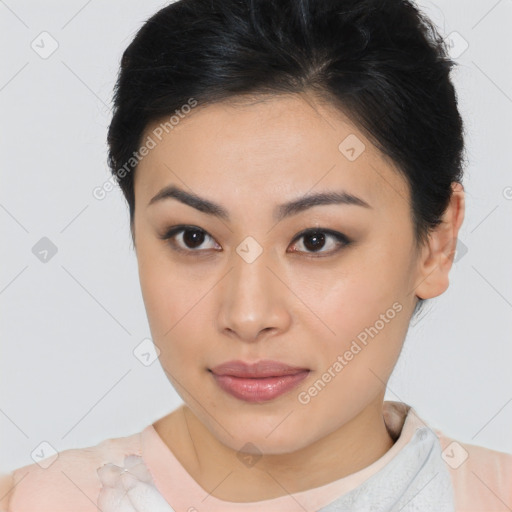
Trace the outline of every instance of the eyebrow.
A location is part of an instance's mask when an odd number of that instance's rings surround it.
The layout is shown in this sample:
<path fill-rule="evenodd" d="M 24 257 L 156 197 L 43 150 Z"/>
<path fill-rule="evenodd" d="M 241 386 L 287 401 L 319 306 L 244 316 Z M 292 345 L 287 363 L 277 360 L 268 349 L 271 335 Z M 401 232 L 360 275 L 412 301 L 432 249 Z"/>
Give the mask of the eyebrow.
<path fill-rule="evenodd" d="M 345 191 L 329 191 L 305 196 L 277 206 L 274 212 L 274 220 L 279 221 L 285 218 L 299 213 L 314 206 L 338 204 L 343 205 L 354 205 L 370 209 L 373 209 L 367 202 L 356 196 Z M 149 206 L 163 200 L 171 199 L 175 199 L 200 211 L 227 221 L 231 220 L 227 210 L 222 206 L 211 201 L 181 189 L 174 185 L 169 185 L 160 190 L 150 201 L 147 206 Z"/>

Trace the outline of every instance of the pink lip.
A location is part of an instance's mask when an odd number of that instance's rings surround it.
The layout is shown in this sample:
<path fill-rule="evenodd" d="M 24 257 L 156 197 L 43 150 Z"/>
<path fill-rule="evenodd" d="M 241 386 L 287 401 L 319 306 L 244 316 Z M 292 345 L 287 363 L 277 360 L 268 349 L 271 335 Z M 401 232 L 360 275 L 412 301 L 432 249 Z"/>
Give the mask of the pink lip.
<path fill-rule="evenodd" d="M 297 386 L 309 373 L 309 369 L 291 366 L 271 360 L 263 360 L 253 364 L 249 364 L 242 361 L 229 361 L 215 367 L 210 370 L 216 382 L 220 388 L 235 397 L 248 402 L 261 402 L 271 400 L 287 392 Z"/>

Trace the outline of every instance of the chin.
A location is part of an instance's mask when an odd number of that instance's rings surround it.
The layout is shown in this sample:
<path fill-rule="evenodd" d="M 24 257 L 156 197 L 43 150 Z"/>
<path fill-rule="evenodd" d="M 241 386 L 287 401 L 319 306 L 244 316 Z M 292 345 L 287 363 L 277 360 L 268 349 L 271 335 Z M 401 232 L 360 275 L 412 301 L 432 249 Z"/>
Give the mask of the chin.
<path fill-rule="evenodd" d="M 252 421 L 250 427 L 244 426 L 242 422 L 237 423 L 235 418 L 232 425 L 228 422 L 223 424 L 231 436 L 222 428 L 216 425 L 214 431 L 210 430 L 212 434 L 220 442 L 231 449 L 237 452 L 242 451 L 249 454 L 256 455 L 277 455 L 291 453 L 299 450 L 305 447 L 309 444 L 314 441 L 313 435 L 307 436 L 301 430 L 300 424 L 295 425 L 287 424 L 285 429 L 282 425 L 275 429 L 275 425 L 278 425 L 282 418 L 278 421 L 273 421 L 273 426 L 269 429 L 267 421 Z M 305 424 L 301 422 L 302 427 Z"/>

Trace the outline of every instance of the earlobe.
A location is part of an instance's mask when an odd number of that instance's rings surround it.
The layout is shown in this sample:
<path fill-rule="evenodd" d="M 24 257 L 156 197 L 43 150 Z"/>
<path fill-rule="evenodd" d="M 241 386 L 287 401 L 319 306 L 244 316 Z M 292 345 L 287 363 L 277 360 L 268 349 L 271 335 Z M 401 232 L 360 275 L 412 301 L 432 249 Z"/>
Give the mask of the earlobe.
<path fill-rule="evenodd" d="M 452 185 L 452 196 L 449 204 L 443 216 L 442 221 L 430 234 L 427 243 L 423 249 L 419 262 L 415 291 L 415 295 L 422 299 L 432 298 L 440 295 L 449 287 L 449 272 L 452 266 L 457 245 L 459 230 L 464 218 L 465 208 L 464 187 L 455 181 Z"/>

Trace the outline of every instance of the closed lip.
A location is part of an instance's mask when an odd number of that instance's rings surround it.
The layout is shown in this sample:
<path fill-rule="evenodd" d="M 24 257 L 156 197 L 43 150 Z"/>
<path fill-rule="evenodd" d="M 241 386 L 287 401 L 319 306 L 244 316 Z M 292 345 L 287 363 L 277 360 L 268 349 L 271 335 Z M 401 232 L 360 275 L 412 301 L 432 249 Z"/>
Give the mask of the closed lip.
<path fill-rule="evenodd" d="M 248 363 L 238 360 L 231 360 L 214 367 L 209 370 L 216 375 L 227 375 L 242 378 L 258 378 L 275 377 L 293 375 L 310 370 L 307 368 L 292 366 L 277 361 L 269 360 L 263 360 L 253 363 Z"/>

